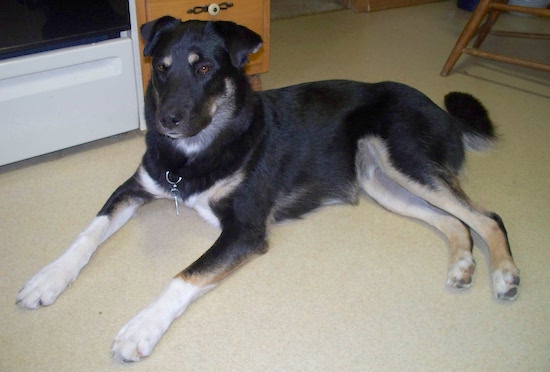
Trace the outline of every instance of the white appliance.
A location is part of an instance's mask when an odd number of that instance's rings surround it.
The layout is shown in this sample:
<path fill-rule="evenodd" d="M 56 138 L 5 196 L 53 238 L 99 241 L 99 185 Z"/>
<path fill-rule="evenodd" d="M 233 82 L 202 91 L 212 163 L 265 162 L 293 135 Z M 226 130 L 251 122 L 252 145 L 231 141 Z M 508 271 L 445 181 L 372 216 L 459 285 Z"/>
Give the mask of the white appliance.
<path fill-rule="evenodd" d="M 14 162 L 140 128 L 140 110 L 143 97 L 139 64 L 138 38 L 134 3 L 130 0 L 132 31 L 122 32 L 118 38 L 18 57 L 0 60 L 0 165 Z"/>

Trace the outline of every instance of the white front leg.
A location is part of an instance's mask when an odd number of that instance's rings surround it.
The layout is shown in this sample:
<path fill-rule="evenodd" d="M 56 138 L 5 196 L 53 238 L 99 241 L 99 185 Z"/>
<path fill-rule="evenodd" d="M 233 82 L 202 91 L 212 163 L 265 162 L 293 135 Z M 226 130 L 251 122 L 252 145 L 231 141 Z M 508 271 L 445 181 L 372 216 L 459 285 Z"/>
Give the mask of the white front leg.
<path fill-rule="evenodd" d="M 139 361 L 141 358 L 149 356 L 160 339 L 175 319 L 181 315 L 193 301 L 197 299 L 213 288 L 214 284 L 202 288 L 189 283 L 176 276 L 168 285 L 156 300 L 127 323 L 118 333 L 113 342 L 111 349 L 113 358 L 126 362 L 132 362 Z"/>
<path fill-rule="evenodd" d="M 99 245 L 107 239 L 130 219 L 141 203 L 127 203 L 124 207 L 120 207 L 113 216 L 102 215 L 96 217 L 88 227 L 78 237 L 74 242 L 59 258 L 42 269 L 26 284 L 17 297 L 17 304 L 22 307 L 32 309 L 51 305 L 68 286 L 75 281 L 82 268 L 87 264 Z"/>
<path fill-rule="evenodd" d="M 88 262 L 100 243 L 103 241 L 105 234 L 109 227 L 110 221 L 107 216 L 101 216 L 95 218 L 85 231 L 82 232 L 75 241 L 59 258 L 42 269 L 29 281 L 19 293 L 17 302 L 20 306 L 31 309 L 51 305 L 57 298 L 71 283 L 75 281 L 80 271 Z"/>

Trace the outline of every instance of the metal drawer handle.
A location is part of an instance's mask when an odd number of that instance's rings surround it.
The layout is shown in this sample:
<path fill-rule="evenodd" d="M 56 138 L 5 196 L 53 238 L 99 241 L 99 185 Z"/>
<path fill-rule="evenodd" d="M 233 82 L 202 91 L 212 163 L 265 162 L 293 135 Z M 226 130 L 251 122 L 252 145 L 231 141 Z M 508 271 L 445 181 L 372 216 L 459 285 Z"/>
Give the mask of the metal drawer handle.
<path fill-rule="evenodd" d="M 223 2 L 219 4 L 213 3 L 209 5 L 202 6 L 198 6 L 187 10 L 188 15 L 189 14 L 199 14 L 204 12 L 208 12 L 210 15 L 215 16 L 222 10 L 225 10 L 235 5 L 231 2 Z"/>

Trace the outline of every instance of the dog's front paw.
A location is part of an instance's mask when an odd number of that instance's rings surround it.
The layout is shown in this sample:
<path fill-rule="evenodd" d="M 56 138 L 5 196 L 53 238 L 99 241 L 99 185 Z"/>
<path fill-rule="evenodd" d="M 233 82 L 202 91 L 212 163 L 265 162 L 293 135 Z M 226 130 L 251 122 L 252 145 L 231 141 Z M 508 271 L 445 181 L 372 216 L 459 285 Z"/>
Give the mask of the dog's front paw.
<path fill-rule="evenodd" d="M 173 279 L 157 299 L 152 304 L 137 315 L 121 329 L 115 338 L 111 347 L 113 358 L 126 362 L 134 362 L 150 355 L 158 342 L 174 320 L 182 314 L 190 303 L 212 287 L 200 288 L 189 284 L 180 279 Z"/>
<path fill-rule="evenodd" d="M 494 270 L 492 276 L 493 284 L 493 288 L 496 298 L 500 300 L 515 300 L 518 295 L 518 288 L 520 281 L 519 271 L 512 262 L 506 262 L 500 265 L 500 267 Z"/>
<path fill-rule="evenodd" d="M 168 327 L 165 324 L 162 318 L 162 314 L 155 314 L 152 308 L 147 308 L 136 316 L 121 329 L 115 338 L 111 347 L 111 350 L 113 358 L 124 362 L 135 362 L 139 361 L 143 358 L 149 356 L 160 339 Z"/>
<path fill-rule="evenodd" d="M 36 309 L 42 306 L 47 306 L 52 304 L 58 297 L 75 279 L 74 273 L 61 265 L 52 263 L 41 270 L 27 283 L 19 293 L 16 302 L 19 306 L 30 309 Z"/>

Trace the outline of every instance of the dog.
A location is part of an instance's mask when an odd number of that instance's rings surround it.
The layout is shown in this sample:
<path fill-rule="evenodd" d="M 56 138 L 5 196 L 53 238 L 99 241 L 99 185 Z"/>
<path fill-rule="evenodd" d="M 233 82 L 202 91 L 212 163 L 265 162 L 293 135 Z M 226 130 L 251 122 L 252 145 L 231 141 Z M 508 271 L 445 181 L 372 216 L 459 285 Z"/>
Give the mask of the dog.
<path fill-rule="evenodd" d="M 140 27 L 145 42 L 144 55 L 152 57 L 152 76 L 145 96 L 146 138 L 147 149 L 136 172 L 114 192 L 87 228 L 60 257 L 37 273 L 18 294 L 17 304 L 31 309 L 50 305 L 75 279 L 100 244 L 125 224 L 140 206 L 157 198 L 173 199 L 177 213 L 180 204 L 193 208 L 208 222 L 220 227 L 221 233 L 213 245 L 196 261 L 172 278 L 158 298 L 125 325 L 115 337 L 111 349 L 113 358 L 128 362 L 149 356 L 164 333 L 192 302 L 218 285 L 222 280 L 255 257 L 266 253 L 268 229 L 275 222 L 298 218 L 320 207 L 337 203 L 356 204 L 362 190 L 387 210 L 423 221 L 433 226 L 447 238 L 451 250 L 447 282 L 450 287 L 462 289 L 470 287 L 475 266 L 470 228 L 487 243 L 490 260 L 493 290 L 498 299 L 513 300 L 518 296 L 519 272 L 513 261 L 504 224 L 496 213 L 487 211 L 471 201 L 460 187 L 458 179 L 464 162 L 466 149 L 481 150 L 488 148 L 496 139 L 494 127 L 484 106 L 470 94 L 454 92 L 445 96 L 446 112 L 417 90 L 395 82 L 365 83 L 346 81 L 321 81 L 261 92 L 253 92 L 243 71 L 249 56 L 262 46 L 262 38 L 249 29 L 231 22 L 181 21 L 171 17 L 163 17 Z"/>

